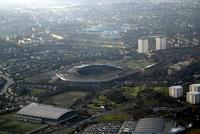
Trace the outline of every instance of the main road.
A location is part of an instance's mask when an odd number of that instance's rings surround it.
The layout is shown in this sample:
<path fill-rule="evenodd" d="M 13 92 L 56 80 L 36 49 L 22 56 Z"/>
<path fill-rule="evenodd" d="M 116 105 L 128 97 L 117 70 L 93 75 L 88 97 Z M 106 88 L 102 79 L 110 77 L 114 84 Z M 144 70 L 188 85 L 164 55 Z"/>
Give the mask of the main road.
<path fill-rule="evenodd" d="M 14 80 L 4 75 L 2 75 L 0 76 L 6 80 L 6 84 L 4 86 L 1 90 L 0 93 L 4 93 L 4 94 L 8 95 L 8 92 L 7 92 L 10 86 L 14 84 Z"/>
<path fill-rule="evenodd" d="M 10 86 L 12 86 L 14 84 L 14 80 L 13 79 L 8 77 L 9 76 L 1 75 L 1 78 L 2 76 L 5 80 L 6 78 L 6 83 L 2 89 L 1 88 L 0 93 L 7 95 L 5 96 L 10 96 L 18 99 L 18 101 L 21 101 L 23 103 L 29 104 L 33 102 L 33 101 L 25 99 L 22 97 L 14 95 L 8 91 Z"/>

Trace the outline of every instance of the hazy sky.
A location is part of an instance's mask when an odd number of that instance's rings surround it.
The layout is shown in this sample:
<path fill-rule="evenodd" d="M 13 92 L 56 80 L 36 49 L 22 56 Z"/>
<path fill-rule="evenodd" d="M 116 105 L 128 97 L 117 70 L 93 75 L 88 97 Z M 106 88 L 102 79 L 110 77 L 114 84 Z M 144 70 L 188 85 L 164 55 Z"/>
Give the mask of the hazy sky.
<path fill-rule="evenodd" d="M 28 5 L 35 4 L 48 3 L 54 1 L 58 1 L 58 2 L 62 0 L 0 0 L 0 3 L 3 4 L 13 4 Z M 73 1 L 71 0 L 63 0 L 67 2 L 68 1 Z"/>
<path fill-rule="evenodd" d="M 60 1 L 68 3 L 68 2 L 70 3 L 75 1 L 77 0 L 0 0 L 0 5 L 1 7 L 14 6 L 12 7 L 21 6 L 28 7 L 41 6 L 51 4 L 53 2 L 59 3 Z"/>

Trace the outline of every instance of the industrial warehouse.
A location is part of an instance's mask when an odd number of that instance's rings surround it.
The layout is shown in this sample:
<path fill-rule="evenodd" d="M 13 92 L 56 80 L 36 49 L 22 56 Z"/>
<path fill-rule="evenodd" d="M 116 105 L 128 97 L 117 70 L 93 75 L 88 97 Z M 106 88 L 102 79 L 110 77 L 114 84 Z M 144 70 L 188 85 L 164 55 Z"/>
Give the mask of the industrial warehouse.
<path fill-rule="evenodd" d="M 144 118 L 139 120 L 133 133 L 134 134 L 168 134 L 170 133 L 172 128 L 175 127 L 175 123 L 171 122 L 168 122 L 161 118 Z"/>
<path fill-rule="evenodd" d="M 52 125 L 55 125 L 73 118 L 77 117 L 79 115 L 76 112 L 70 109 L 57 107 L 52 106 L 48 105 L 33 103 L 30 104 L 23 108 L 19 111 L 18 111 L 16 115 L 16 119 L 29 122 L 38 123 L 44 123 Z"/>

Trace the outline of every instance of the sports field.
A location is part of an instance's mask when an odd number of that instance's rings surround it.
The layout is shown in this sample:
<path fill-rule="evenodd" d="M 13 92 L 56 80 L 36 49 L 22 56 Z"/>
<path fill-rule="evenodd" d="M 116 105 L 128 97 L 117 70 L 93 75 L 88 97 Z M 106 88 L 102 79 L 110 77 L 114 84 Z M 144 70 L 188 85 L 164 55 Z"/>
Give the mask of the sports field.
<path fill-rule="evenodd" d="M 75 91 L 69 91 L 71 92 L 67 92 L 59 94 L 49 98 L 44 102 L 46 102 L 50 104 L 62 106 L 70 106 L 76 101 L 79 99 L 81 99 L 88 95 L 89 93 L 90 92 Z"/>
<path fill-rule="evenodd" d="M 0 134 L 23 134 L 30 131 L 40 127 L 43 125 L 40 124 L 35 124 L 27 122 L 19 121 L 14 118 L 15 114 L 16 113 L 12 113 L 12 114 L 1 115 L 0 118 Z"/>

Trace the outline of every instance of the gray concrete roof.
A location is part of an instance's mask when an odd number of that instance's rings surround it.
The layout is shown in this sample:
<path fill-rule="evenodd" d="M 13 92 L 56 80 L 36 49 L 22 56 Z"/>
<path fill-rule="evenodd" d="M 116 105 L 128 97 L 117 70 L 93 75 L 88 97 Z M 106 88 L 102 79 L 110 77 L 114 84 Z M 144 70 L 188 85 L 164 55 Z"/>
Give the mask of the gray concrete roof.
<path fill-rule="evenodd" d="M 19 111 L 16 113 L 21 115 L 30 116 L 44 118 L 54 119 L 58 119 L 63 115 L 67 113 L 72 111 L 71 109 L 56 107 L 48 105 L 33 103 L 32 103 L 28 105 L 23 108 Z"/>
<path fill-rule="evenodd" d="M 143 118 L 145 119 L 140 119 L 137 124 L 134 133 L 163 133 L 164 131 L 165 126 L 165 122 L 164 119 L 158 118 Z"/>

